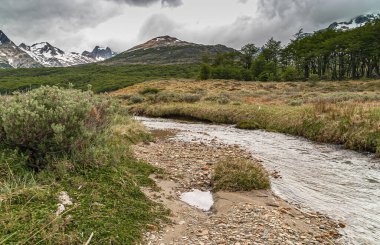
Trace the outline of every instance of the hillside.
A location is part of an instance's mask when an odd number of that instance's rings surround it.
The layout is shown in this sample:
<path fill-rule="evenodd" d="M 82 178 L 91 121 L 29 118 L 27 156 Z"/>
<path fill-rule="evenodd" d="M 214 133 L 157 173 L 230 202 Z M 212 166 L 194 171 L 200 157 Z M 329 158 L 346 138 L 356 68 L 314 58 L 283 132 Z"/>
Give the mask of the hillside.
<path fill-rule="evenodd" d="M 139 65 L 117 66 L 106 66 L 95 63 L 78 66 L 68 67 L 61 67 L 55 68 L 49 67 L 29 69 L 0 69 L 0 95 L 9 93 L 16 90 L 25 90 L 39 87 L 42 85 L 56 85 L 66 87 L 70 84 L 73 84 L 75 88 L 82 89 L 87 89 L 89 84 L 92 86 L 92 90 L 96 92 L 105 92 L 120 89 L 140 82 L 159 79 L 184 78 L 190 78 L 195 79 L 199 72 L 200 66 L 196 64 L 180 64 L 161 66 L 163 65 Z"/>
<path fill-rule="evenodd" d="M 207 53 L 212 55 L 218 53 L 234 52 L 237 50 L 221 45 L 203 45 L 182 41 L 176 38 L 168 36 L 161 36 L 148 41 L 140 45 L 134 47 L 102 63 L 108 65 L 138 64 L 177 64 L 196 63 L 201 61 L 203 55 Z"/>

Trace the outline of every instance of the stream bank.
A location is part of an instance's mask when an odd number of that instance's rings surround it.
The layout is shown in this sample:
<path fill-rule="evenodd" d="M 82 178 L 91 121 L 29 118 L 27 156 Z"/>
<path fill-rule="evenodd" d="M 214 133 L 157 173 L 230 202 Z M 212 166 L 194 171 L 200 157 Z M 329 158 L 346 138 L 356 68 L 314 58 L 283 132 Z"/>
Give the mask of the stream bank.
<path fill-rule="evenodd" d="M 243 130 L 227 125 L 216 125 L 178 121 L 164 119 L 136 117 L 150 129 L 174 130 L 178 133 L 172 139 L 184 142 L 196 142 L 208 145 L 224 144 L 230 146 L 238 145 L 242 149 L 262 161 L 262 165 L 270 172 L 276 172 L 282 178 L 272 178 L 272 189 L 275 194 L 290 203 L 295 204 L 305 210 L 323 213 L 336 220 L 342 221 L 347 225 L 342 231 L 344 244 L 380 244 L 380 159 L 371 155 L 343 149 L 339 146 L 312 142 L 303 138 L 258 130 Z"/>
<path fill-rule="evenodd" d="M 213 194 L 215 203 L 208 213 L 180 201 L 181 194 L 194 189 L 205 191 L 210 190 L 211 176 L 214 164 L 225 158 L 245 158 L 252 159 L 252 155 L 236 145 L 226 145 L 215 142 L 208 144 L 201 142 L 184 142 L 173 138 L 178 132 L 178 130 L 163 131 L 154 129 L 153 134 L 159 135 L 156 142 L 134 146 L 133 149 L 136 157 L 164 170 L 165 174 L 152 176 L 160 190 L 147 189 L 143 190 L 150 198 L 163 204 L 171 211 L 171 225 L 159 227 L 152 227 L 145 237 L 146 244 L 280 244 L 338 244 L 337 238 L 339 238 L 337 227 L 345 225 L 333 221 L 319 213 L 310 213 L 301 211 L 298 207 L 289 204 L 277 196 L 270 190 L 265 190 L 246 192 L 218 192 Z"/>

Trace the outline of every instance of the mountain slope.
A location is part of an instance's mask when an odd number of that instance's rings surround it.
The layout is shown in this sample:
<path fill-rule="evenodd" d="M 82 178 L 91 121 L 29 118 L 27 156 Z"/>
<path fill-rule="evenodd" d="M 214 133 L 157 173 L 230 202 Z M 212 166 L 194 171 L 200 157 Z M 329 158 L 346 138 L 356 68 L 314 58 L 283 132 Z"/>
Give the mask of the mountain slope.
<path fill-rule="evenodd" d="M 177 64 L 196 63 L 201 61 L 202 57 L 205 53 L 213 54 L 231 52 L 237 51 L 222 45 L 204 45 L 186 42 L 170 36 L 161 36 L 148 41 L 140 45 L 134 47 L 102 63 L 109 65 L 136 64 Z"/>
<path fill-rule="evenodd" d="M 90 63 L 96 62 L 95 58 L 84 56 L 78 53 L 66 53 L 62 50 L 53 46 L 47 42 L 40 43 L 34 44 L 30 46 L 23 44 L 19 46 L 22 50 L 29 54 L 33 59 L 41 64 L 46 67 L 64 67 Z"/>
<path fill-rule="evenodd" d="M 0 68 L 4 69 L 5 68 L 25 68 L 42 67 L 42 65 L 37 62 L 32 58 L 24 51 L 18 47 L 1 31 L 0 32 Z"/>

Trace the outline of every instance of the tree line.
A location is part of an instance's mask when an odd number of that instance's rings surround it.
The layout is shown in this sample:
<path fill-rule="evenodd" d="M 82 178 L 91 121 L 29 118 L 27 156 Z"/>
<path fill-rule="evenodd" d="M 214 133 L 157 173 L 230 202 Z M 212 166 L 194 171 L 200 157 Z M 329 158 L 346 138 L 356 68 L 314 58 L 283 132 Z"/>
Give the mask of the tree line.
<path fill-rule="evenodd" d="M 253 44 L 247 44 L 239 51 L 230 53 L 218 54 L 212 58 L 207 54 L 203 56 L 200 74 L 200 79 L 231 79 L 251 81 L 252 80 L 267 81 L 271 80 L 276 81 L 284 80 L 288 81 L 301 80 L 310 80 L 314 81 L 321 80 L 371 79 L 380 77 L 380 20 L 376 20 L 356 29 L 343 31 L 339 30 L 327 29 L 310 34 L 303 33 L 302 29 L 295 35 L 288 45 L 283 46 L 280 41 L 277 41 L 272 38 L 268 40 L 264 46 L 260 48 Z"/>

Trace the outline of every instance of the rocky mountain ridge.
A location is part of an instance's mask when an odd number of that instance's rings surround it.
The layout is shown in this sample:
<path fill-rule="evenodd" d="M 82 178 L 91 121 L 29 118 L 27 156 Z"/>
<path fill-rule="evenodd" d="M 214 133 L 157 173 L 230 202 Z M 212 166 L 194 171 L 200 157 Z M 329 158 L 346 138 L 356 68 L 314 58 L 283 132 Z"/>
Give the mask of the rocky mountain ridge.
<path fill-rule="evenodd" d="M 78 65 L 98 62 L 99 61 L 103 61 L 112 57 L 116 54 L 109 47 L 103 48 L 96 46 L 92 52 L 88 52 L 86 51 L 81 54 L 73 52 L 68 53 L 46 42 L 37 43 L 30 46 L 24 43 L 22 43 L 18 46 L 8 38 L 4 32 L 0 31 L 0 68 L 24 68 L 47 67 L 65 67 Z"/>
<path fill-rule="evenodd" d="M 360 15 L 348 21 L 338 22 L 334 22 L 327 28 L 337 30 L 341 30 L 343 31 L 357 28 L 362 26 L 366 24 L 371 21 L 373 21 L 377 19 L 380 19 L 380 14 L 375 14 L 371 13 L 373 14 Z"/>
<path fill-rule="evenodd" d="M 41 43 L 37 43 L 30 46 L 22 44 L 18 47 L 20 48 L 36 61 L 45 67 L 64 67 L 97 62 L 96 60 L 82 55 L 74 52 L 70 53 L 66 53 L 62 50 L 53 46 L 47 42 L 43 42 Z"/>
<path fill-rule="evenodd" d="M 235 49 L 227 47 L 223 45 L 207 45 L 192 43 L 180 40 L 174 37 L 168 36 L 164 36 L 156 37 L 142 44 L 136 46 L 104 62 L 104 64 L 113 65 L 136 64 L 178 64 L 195 63 L 200 62 L 204 54 L 214 55 L 220 53 L 237 52 Z"/>
<path fill-rule="evenodd" d="M 109 47 L 104 47 L 96 46 L 91 52 L 87 51 L 85 51 L 81 54 L 84 56 L 92 58 L 98 61 L 103 61 L 107 59 L 111 58 L 117 54 L 118 53 L 113 52 Z"/>
<path fill-rule="evenodd" d="M 41 64 L 37 62 L 24 51 L 16 45 L 0 30 L 0 69 L 9 68 L 29 68 L 42 67 L 42 65 Z"/>

